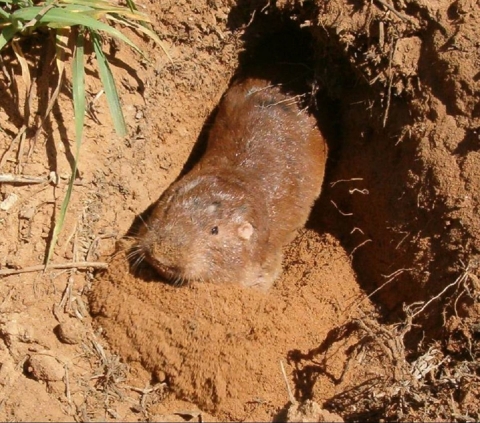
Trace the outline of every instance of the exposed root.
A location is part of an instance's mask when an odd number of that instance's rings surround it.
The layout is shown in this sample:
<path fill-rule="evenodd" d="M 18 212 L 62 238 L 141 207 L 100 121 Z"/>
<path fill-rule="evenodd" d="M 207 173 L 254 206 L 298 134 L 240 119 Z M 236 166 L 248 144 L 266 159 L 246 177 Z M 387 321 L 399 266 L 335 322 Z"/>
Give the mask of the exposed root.
<path fill-rule="evenodd" d="M 301 379 L 304 372 L 310 365 L 302 362 L 314 362 L 319 372 L 330 378 L 337 384 L 343 383 L 344 377 L 349 371 L 359 375 L 356 382 L 328 400 L 324 405 L 327 409 L 340 413 L 346 420 L 374 420 L 383 419 L 399 421 L 433 421 L 437 420 L 476 421 L 480 420 L 480 410 L 464 409 L 460 398 L 471 393 L 475 396 L 480 394 L 480 347 L 474 334 L 479 332 L 474 323 L 470 325 L 456 316 L 458 323 L 457 340 L 435 341 L 428 345 L 422 340 L 414 347 L 411 341 L 412 329 L 420 326 L 415 323 L 427 310 L 433 302 L 441 300 L 457 314 L 456 305 L 460 296 L 467 295 L 476 302 L 480 293 L 478 277 L 474 272 L 478 267 L 478 260 L 471 260 L 456 279 L 428 301 L 403 307 L 407 316 L 403 322 L 387 325 L 379 323 L 375 317 L 369 316 L 354 319 L 332 330 L 321 345 L 307 354 L 293 353 L 289 358 L 297 364 L 297 379 Z M 338 341 L 351 345 L 345 348 L 346 362 L 339 378 L 328 368 L 328 359 L 339 352 Z M 368 368 L 381 369 L 373 375 L 368 373 Z M 389 275 L 389 279 L 395 278 L 401 271 Z"/>

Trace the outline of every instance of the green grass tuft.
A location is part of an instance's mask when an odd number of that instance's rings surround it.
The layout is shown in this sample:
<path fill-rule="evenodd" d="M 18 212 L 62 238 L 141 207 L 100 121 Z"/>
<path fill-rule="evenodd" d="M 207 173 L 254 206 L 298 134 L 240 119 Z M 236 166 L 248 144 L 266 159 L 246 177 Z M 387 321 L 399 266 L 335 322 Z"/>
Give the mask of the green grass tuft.
<path fill-rule="evenodd" d="M 64 222 L 71 196 L 81 147 L 85 112 L 85 85 L 84 46 L 85 42 L 92 42 L 100 75 L 106 96 L 115 130 L 121 136 L 126 136 L 127 130 L 115 82 L 107 58 L 102 49 L 102 36 L 110 36 L 123 42 L 139 53 L 144 54 L 125 34 L 112 25 L 117 23 L 140 32 L 156 42 L 165 51 L 157 34 L 151 29 L 149 18 L 138 10 L 133 0 L 126 0 L 126 6 L 120 6 L 112 0 L 51 0 L 35 2 L 28 0 L 0 0 L 0 52 L 12 43 L 18 58 L 22 56 L 19 51 L 20 45 L 14 41 L 23 37 L 35 36 L 35 32 L 40 28 L 46 28 L 55 33 L 56 50 L 56 59 L 60 80 L 54 95 L 49 103 L 53 105 L 58 94 L 65 65 L 65 47 L 74 44 L 72 85 L 75 120 L 76 153 L 71 176 L 65 197 L 58 215 L 45 262 L 45 267 L 49 263 Z M 45 113 L 40 112 L 45 119 L 51 109 L 50 105 Z M 68 37 L 72 42 L 68 44 Z"/>

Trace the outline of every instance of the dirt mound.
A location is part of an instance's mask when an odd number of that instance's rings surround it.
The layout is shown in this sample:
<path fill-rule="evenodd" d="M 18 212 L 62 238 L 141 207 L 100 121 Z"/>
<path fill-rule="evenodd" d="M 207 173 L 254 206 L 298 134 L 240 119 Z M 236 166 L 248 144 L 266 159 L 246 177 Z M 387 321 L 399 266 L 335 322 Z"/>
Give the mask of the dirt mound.
<path fill-rule="evenodd" d="M 350 266 L 350 261 L 341 247 L 330 237 L 322 237 L 307 231 L 290 248 L 288 254 L 289 265 L 279 283 L 268 293 L 229 285 L 196 284 L 181 288 L 158 282 L 146 282 L 129 274 L 124 257 L 118 256 L 112 264 L 108 273 L 95 282 L 96 286 L 91 299 L 92 313 L 106 333 L 110 343 L 127 360 L 139 361 L 152 372 L 164 372 L 169 385 L 181 398 L 193 401 L 208 411 L 218 413 L 221 419 L 238 420 L 269 420 L 288 403 L 287 390 L 280 365 L 292 351 L 307 351 L 324 339 L 331 327 L 358 313 L 351 310 L 361 294 Z M 325 399 L 336 392 L 339 387 L 323 385 Z M 346 357 L 339 353 L 332 366 L 341 366 Z"/>

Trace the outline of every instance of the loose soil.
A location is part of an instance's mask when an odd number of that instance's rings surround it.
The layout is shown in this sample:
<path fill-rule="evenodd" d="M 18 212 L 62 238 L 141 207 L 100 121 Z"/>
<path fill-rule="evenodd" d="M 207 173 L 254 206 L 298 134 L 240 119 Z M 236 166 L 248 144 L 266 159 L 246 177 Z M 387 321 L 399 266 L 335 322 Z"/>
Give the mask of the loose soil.
<path fill-rule="evenodd" d="M 243 420 L 338 421 L 369 420 L 480 421 L 480 271 L 480 1 L 470 0 L 403 0 L 364 2 L 341 0 L 299 2 L 229 1 L 138 2 L 149 14 L 166 51 L 134 34 L 130 35 L 146 52 L 147 59 L 106 39 L 104 43 L 122 101 L 129 134 L 121 139 L 114 132 L 96 68 L 89 52 L 86 83 L 90 107 L 70 207 L 51 262 L 57 264 L 85 262 L 108 263 L 107 270 L 92 266 L 26 272 L 30 267 L 43 264 L 55 221 L 66 191 L 74 155 L 74 127 L 70 88 L 65 87 L 38 137 L 34 135 L 55 83 L 56 70 L 46 34 L 19 42 L 36 80 L 29 114 L 24 107 L 27 96 L 19 62 L 11 49 L 3 51 L 0 79 L 0 174 L 46 178 L 38 183 L 0 183 L 0 421 L 142 420 L 159 421 Z M 134 232 L 140 216 L 199 155 L 219 100 L 236 74 L 285 64 L 302 63 L 298 76 L 306 85 L 305 98 L 329 141 L 330 154 L 324 188 L 306 227 L 285 251 L 284 273 L 267 294 L 233 285 L 192 284 L 178 288 L 162 282 L 146 265 L 134 272 L 125 256 L 129 240 L 123 237 Z M 24 141 L 12 143 L 24 124 L 27 128 Z"/>

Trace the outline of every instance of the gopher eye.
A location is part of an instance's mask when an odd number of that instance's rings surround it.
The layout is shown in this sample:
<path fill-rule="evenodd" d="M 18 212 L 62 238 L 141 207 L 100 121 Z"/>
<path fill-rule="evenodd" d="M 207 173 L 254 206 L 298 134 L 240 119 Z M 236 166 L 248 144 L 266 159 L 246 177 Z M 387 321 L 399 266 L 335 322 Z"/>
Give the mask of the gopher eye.
<path fill-rule="evenodd" d="M 211 229 L 211 234 L 213 235 L 217 235 L 219 231 L 218 228 L 218 226 L 216 226 Z"/>

